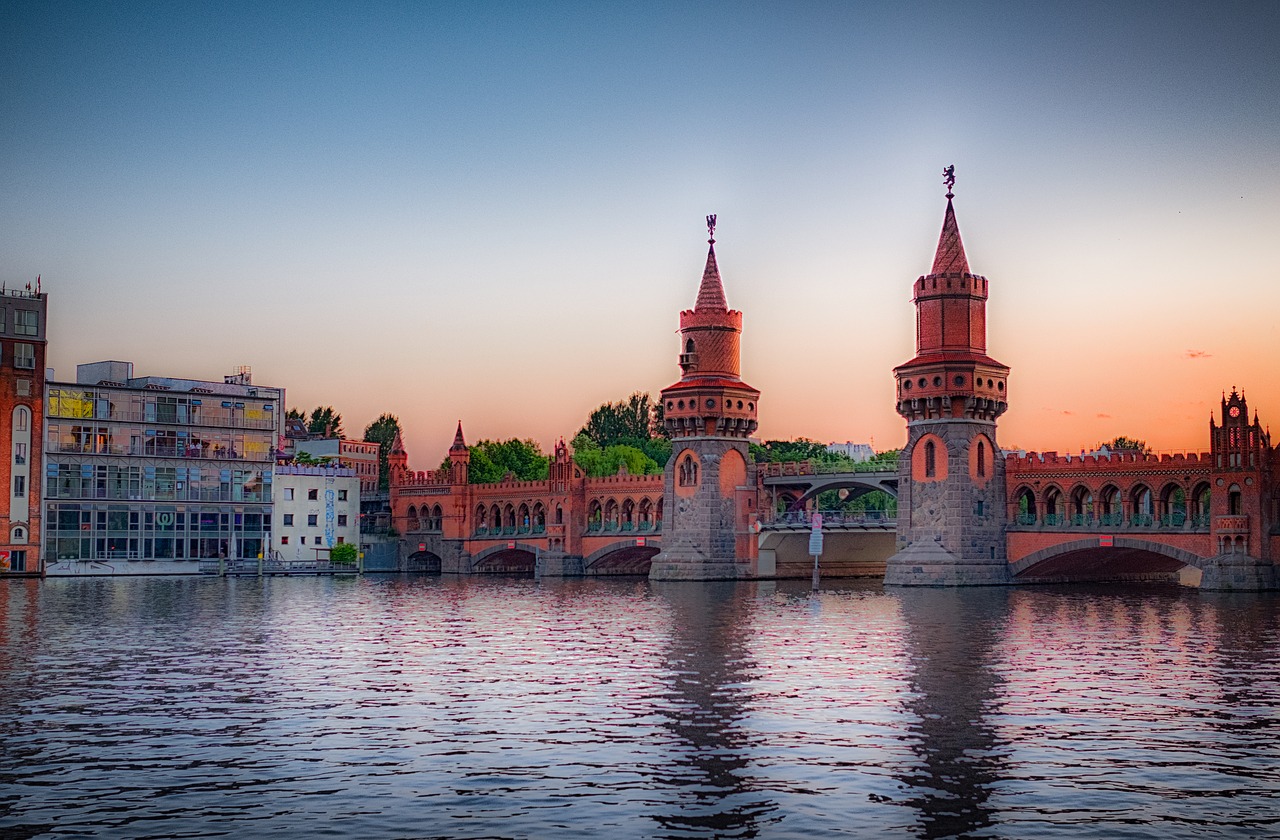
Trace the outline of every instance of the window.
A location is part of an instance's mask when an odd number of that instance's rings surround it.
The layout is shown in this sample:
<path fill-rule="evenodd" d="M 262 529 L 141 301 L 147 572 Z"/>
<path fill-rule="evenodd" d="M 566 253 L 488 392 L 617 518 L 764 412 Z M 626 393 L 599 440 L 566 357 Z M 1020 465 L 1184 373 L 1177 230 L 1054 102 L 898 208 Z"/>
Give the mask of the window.
<path fill-rule="evenodd" d="M 15 368 L 26 369 L 35 369 L 35 361 L 34 346 L 30 344 L 19 343 L 14 345 L 14 355 L 13 364 Z"/>
<path fill-rule="evenodd" d="M 281 539 L 281 545 L 288 545 L 289 543 L 289 537 L 287 536 L 282 536 Z"/>
<path fill-rule="evenodd" d="M 14 477 L 13 486 L 13 495 L 16 497 L 24 497 L 26 494 L 26 476 L 19 475 Z"/>
<path fill-rule="evenodd" d="M 344 544 L 345 542 L 345 538 L 340 536 L 338 537 L 337 538 L 337 544 Z"/>
<path fill-rule="evenodd" d="M 309 489 L 307 498 L 310 500 L 318 500 L 318 489 Z"/>
<path fill-rule="evenodd" d="M 936 447 L 933 441 L 927 441 L 925 448 L 925 473 L 926 477 L 936 477 Z"/>
<path fill-rule="evenodd" d="M 14 429 L 20 431 L 24 431 L 28 429 L 29 410 L 26 407 L 20 406 L 14 411 Z"/>
<path fill-rule="evenodd" d="M 14 465 L 24 465 L 26 462 L 27 444 L 23 442 L 15 443 L 14 456 Z"/>
<path fill-rule="evenodd" d="M 308 514 L 308 526 L 313 527 L 317 526 L 318 522 L 318 514 Z"/>
<path fill-rule="evenodd" d="M 295 494 L 294 488 L 284 488 L 284 500 L 291 501 L 295 499 L 294 492 Z"/>
<path fill-rule="evenodd" d="M 337 517 L 337 525 L 341 527 L 347 526 L 348 522 L 348 516 L 345 514 L 339 514 Z"/>
<path fill-rule="evenodd" d="M 38 333 L 38 313 L 33 310 L 15 310 L 14 315 L 15 326 L 14 333 L 17 335 L 36 336 Z"/>
<path fill-rule="evenodd" d="M 301 536 L 300 539 L 301 544 L 305 545 L 307 540 L 305 536 Z"/>
<path fill-rule="evenodd" d="M 980 477 L 986 477 L 986 454 L 984 442 L 979 441 L 977 447 L 977 475 Z"/>
<path fill-rule="evenodd" d="M 294 514 L 283 514 L 283 527 L 292 527 L 294 523 Z"/>
<path fill-rule="evenodd" d="M 338 492 L 338 501 L 348 501 L 348 491 L 345 489 L 339 489 Z"/>

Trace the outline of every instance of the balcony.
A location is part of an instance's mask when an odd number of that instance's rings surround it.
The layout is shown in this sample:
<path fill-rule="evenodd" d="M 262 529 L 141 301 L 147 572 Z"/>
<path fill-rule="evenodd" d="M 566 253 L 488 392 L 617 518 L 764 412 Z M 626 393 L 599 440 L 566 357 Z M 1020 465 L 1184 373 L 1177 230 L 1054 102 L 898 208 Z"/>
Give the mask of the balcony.
<path fill-rule="evenodd" d="M 1249 516 L 1245 514 L 1234 514 L 1215 517 L 1213 530 L 1219 535 L 1247 535 L 1249 531 Z"/>

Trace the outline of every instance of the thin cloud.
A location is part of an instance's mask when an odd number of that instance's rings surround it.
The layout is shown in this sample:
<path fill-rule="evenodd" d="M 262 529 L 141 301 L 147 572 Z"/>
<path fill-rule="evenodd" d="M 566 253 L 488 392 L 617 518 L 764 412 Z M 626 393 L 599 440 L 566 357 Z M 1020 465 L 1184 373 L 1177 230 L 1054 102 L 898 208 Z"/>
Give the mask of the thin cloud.
<path fill-rule="evenodd" d="M 1098 413 L 1096 416 L 1097 419 L 1112 419 L 1112 415 L 1107 414 L 1103 413 Z"/>
<path fill-rule="evenodd" d="M 1210 354 L 1202 350 L 1186 350 L 1185 357 L 1189 359 L 1199 359 L 1212 357 Z"/>

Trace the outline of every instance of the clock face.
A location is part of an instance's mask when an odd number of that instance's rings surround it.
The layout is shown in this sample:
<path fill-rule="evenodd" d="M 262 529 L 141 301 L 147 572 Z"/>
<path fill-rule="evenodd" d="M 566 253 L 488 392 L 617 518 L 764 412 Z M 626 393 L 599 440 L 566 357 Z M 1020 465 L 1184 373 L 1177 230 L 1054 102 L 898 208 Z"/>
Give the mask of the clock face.
<path fill-rule="evenodd" d="M 1231 417 L 1238 417 L 1240 413 L 1240 410 L 1238 406 L 1233 406 L 1229 409 L 1229 413 Z"/>

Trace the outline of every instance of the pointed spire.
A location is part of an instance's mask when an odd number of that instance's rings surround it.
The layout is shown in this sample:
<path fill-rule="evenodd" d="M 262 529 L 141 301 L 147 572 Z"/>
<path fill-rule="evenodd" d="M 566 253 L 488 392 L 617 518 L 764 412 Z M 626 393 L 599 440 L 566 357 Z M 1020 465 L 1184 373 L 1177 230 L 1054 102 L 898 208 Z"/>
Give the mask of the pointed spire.
<path fill-rule="evenodd" d="M 971 273 L 961 238 L 953 207 L 951 195 L 948 193 L 948 200 L 937 250 L 930 274 L 959 273 Z"/>
<path fill-rule="evenodd" d="M 400 429 L 397 427 L 390 451 L 391 454 L 407 454 L 403 442 Z"/>
<path fill-rule="evenodd" d="M 727 302 L 725 297 L 714 250 L 714 233 L 717 217 L 713 214 L 706 217 L 709 234 L 709 248 L 707 260 L 694 311 L 728 311 Z"/>
<path fill-rule="evenodd" d="M 449 450 L 452 451 L 468 448 L 465 441 L 462 429 L 461 421 L 458 421 L 457 429 L 454 440 Z"/>

